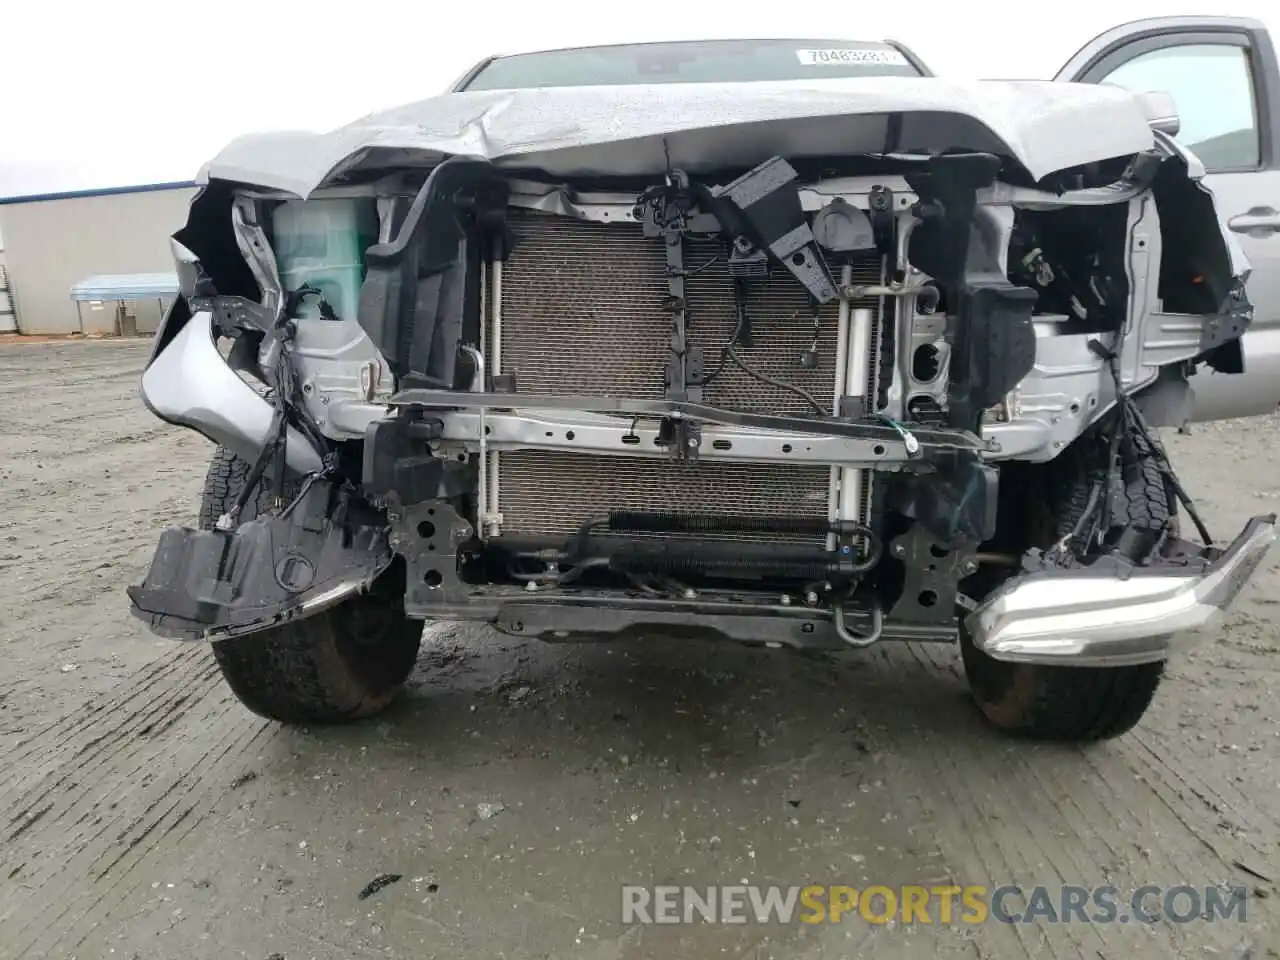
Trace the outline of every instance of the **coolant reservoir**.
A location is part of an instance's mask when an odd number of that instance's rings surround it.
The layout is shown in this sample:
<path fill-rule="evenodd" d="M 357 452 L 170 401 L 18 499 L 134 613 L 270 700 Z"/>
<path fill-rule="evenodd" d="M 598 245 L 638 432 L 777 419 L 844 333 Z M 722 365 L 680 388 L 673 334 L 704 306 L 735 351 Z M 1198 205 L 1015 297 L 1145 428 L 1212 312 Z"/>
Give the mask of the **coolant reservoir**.
<path fill-rule="evenodd" d="M 288 201 L 277 206 L 272 213 L 273 244 L 282 281 L 286 294 L 308 284 L 318 289 L 340 319 L 356 321 L 360 288 L 364 275 L 364 250 L 377 241 L 377 214 L 373 198 Z M 303 318 L 318 318 L 320 314 L 316 298 L 308 297 L 298 312 Z"/>

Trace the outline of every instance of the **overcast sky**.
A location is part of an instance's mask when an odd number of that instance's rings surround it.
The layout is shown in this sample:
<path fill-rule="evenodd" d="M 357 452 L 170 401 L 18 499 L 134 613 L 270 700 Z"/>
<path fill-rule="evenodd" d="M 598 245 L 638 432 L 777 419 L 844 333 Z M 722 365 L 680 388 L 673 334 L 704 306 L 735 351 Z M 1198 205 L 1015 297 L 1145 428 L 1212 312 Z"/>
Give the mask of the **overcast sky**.
<path fill-rule="evenodd" d="M 211 3 L 129 0 L 100 4 L 54 0 L 0 0 L 5 8 L 0 46 L 0 196 L 191 179 L 202 163 L 237 134 L 279 128 L 329 129 L 371 111 L 437 94 L 465 69 L 489 53 L 608 42 L 725 37 L 816 37 L 903 40 L 941 75 L 959 78 L 1048 78 L 1083 42 L 1122 19 L 1200 12 L 1218 4 L 1172 0 L 1078 1 L 1072 5 L 1007 2 L 879 2 L 855 4 L 848 1 L 612 3 L 607 0 L 540 0 L 536 3 L 369 0 L 336 4 L 295 0 L 215 0 Z M 1263 17 L 1273 0 L 1236 0 L 1223 13 Z M 453 17 L 474 13 L 477 30 Z"/>

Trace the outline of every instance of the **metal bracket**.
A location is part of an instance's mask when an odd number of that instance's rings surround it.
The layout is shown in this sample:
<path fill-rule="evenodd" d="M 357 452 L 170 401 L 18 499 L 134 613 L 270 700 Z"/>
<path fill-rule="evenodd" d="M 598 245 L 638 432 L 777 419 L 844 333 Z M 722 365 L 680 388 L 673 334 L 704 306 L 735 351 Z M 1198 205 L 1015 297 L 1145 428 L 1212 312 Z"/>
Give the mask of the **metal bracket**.
<path fill-rule="evenodd" d="M 469 595 L 468 588 L 458 574 L 458 556 L 460 548 L 474 537 L 474 527 L 444 500 L 431 500 L 405 507 L 393 493 L 388 499 L 388 518 L 391 523 L 390 547 L 406 561 L 406 604 L 411 607 L 422 607 L 465 602 Z"/>
<path fill-rule="evenodd" d="M 674 460 L 697 461 L 702 441 L 702 429 L 700 424 L 683 418 L 664 418 L 659 425 L 657 444 L 667 449 Z"/>
<path fill-rule="evenodd" d="M 1205 318 L 1199 346 L 1201 352 L 1207 352 L 1242 336 L 1250 326 L 1254 318 L 1254 308 L 1247 295 L 1243 284 L 1236 281 L 1229 292 L 1227 297 L 1217 313 Z"/>
<path fill-rule="evenodd" d="M 692 357 L 688 342 L 688 307 L 686 295 L 686 278 L 688 274 L 684 260 L 684 241 L 688 226 L 687 220 L 694 204 L 688 192 L 688 177 L 679 171 L 672 171 L 668 185 L 646 192 L 637 203 L 637 212 L 641 214 L 644 236 L 662 239 L 665 249 L 666 263 L 664 271 L 668 291 L 663 306 L 671 318 L 669 347 L 670 355 L 665 373 L 666 395 L 668 399 L 700 402 L 702 397 L 700 357 Z"/>
<path fill-rule="evenodd" d="M 839 417 L 846 419 L 859 420 L 867 415 L 866 397 L 860 396 L 842 395 L 839 400 L 838 411 Z"/>
<path fill-rule="evenodd" d="M 954 619 L 960 580 L 976 571 L 975 544 L 967 542 L 957 547 L 936 541 L 921 524 L 917 523 L 906 533 L 894 540 L 890 548 L 890 554 L 904 564 L 903 592 L 889 614 L 896 621 L 919 624 L 944 624 Z"/>
<path fill-rule="evenodd" d="M 208 310 L 212 312 L 216 326 L 225 333 L 231 331 L 243 329 L 252 329 L 264 332 L 270 331 L 275 321 L 274 312 L 261 304 L 240 297 L 224 296 L 192 297 L 190 305 L 193 312 Z"/>
<path fill-rule="evenodd" d="M 892 190 L 882 185 L 874 185 L 871 190 L 868 198 L 869 216 L 876 245 L 881 254 L 887 256 L 892 255 L 895 241 L 894 230 L 895 225 L 894 212 L 894 198 Z"/>
<path fill-rule="evenodd" d="M 685 352 L 685 375 L 689 386 L 686 392 L 691 395 L 695 394 L 701 398 L 702 392 L 702 383 L 704 375 L 704 362 L 702 350 L 695 346 L 688 346 Z"/>

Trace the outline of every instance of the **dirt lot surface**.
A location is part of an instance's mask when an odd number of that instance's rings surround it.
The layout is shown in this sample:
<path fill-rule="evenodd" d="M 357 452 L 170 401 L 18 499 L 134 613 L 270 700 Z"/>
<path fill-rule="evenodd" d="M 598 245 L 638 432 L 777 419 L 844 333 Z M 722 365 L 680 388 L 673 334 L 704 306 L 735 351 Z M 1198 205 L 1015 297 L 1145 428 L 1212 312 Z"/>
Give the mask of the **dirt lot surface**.
<path fill-rule="evenodd" d="M 286 729 L 248 714 L 226 690 L 206 648 L 157 640 L 129 616 L 123 586 L 141 577 L 161 527 L 193 519 L 209 449 L 204 440 L 151 419 L 135 396 L 146 344 L 106 341 L 0 347 L 0 958 L 103 958 L 653 958 L 1022 957 L 1280 957 L 1280 553 L 1274 553 L 1215 643 L 1175 665 L 1137 732 L 1089 750 L 1016 744 L 991 733 L 974 717 L 952 649 L 886 646 L 836 661 L 673 641 L 559 648 L 450 626 L 431 627 L 407 694 L 381 719 L 345 729 Z M 836 925 L 623 925 L 620 885 L 740 883 L 1101 886 L 1246 885 L 1246 920 L 1095 924 L 868 924 L 855 915 Z M 1178 467 L 1220 537 L 1280 502 L 1280 420 L 1267 418 L 1211 427 L 1169 441 Z M 383 873 L 401 877 L 362 900 L 364 886 Z"/>

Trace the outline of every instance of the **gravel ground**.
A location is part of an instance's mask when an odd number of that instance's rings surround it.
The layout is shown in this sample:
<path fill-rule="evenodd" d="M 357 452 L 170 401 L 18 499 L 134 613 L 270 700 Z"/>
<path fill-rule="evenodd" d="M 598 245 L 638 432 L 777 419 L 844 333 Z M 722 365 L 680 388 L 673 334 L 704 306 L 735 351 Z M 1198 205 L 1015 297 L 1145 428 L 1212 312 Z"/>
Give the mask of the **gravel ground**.
<path fill-rule="evenodd" d="M 161 527 L 193 520 L 209 448 L 204 440 L 151 419 L 135 396 L 145 343 L 107 342 L 0 346 L 0 826 L 0 957 L 158 958 L 541 957 L 600 958 L 1073 957 L 1280 957 L 1280 727 L 1279 554 L 1273 555 L 1214 643 L 1175 665 L 1142 726 L 1125 738 L 1085 750 L 1013 743 L 983 728 L 966 697 L 957 655 L 949 648 L 886 646 L 836 661 L 676 641 L 560 648 L 457 627 L 431 627 L 407 694 L 378 720 L 343 729 L 286 729 L 251 716 L 227 692 L 206 648 L 157 640 L 129 616 L 123 586 L 141 577 Z M 981 884 L 1248 885 L 1245 923 L 898 925 L 622 925 L 621 884 L 703 884 L 745 881 L 764 884 Z M 1184 480 L 1219 535 L 1234 533 L 1249 514 L 1274 510 L 1280 497 L 1279 420 L 1263 418 L 1204 427 L 1168 441 Z M 361 900 L 361 889 L 382 873 L 401 878 Z"/>

